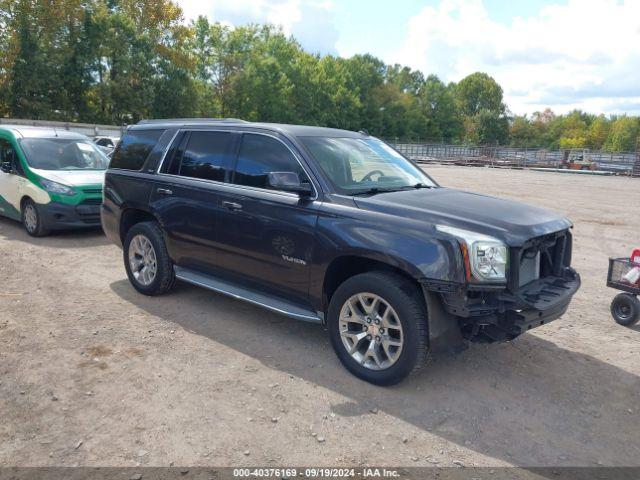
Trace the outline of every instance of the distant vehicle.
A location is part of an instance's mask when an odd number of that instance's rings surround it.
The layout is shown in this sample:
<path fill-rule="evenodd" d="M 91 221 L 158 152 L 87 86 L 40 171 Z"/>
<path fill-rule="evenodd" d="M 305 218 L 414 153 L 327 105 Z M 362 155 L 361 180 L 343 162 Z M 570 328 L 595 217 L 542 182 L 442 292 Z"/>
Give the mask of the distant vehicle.
<path fill-rule="evenodd" d="M 114 151 L 114 148 L 97 145 L 96 145 L 110 160 L 112 156 L 112 155 Z"/>
<path fill-rule="evenodd" d="M 562 215 L 520 203 L 441 187 L 416 165 L 384 142 L 365 133 L 317 127 L 242 122 L 231 120 L 151 120 L 128 128 L 117 148 L 105 177 L 105 193 L 101 211 L 103 228 L 108 237 L 123 249 L 124 268 L 133 287 L 144 295 L 160 295 L 169 291 L 178 279 L 249 302 L 293 318 L 327 325 L 331 343 L 340 361 L 353 374 L 373 384 L 395 384 L 423 364 L 434 345 L 458 346 L 464 338 L 473 341 L 507 341 L 563 315 L 580 284 L 580 277 L 571 266 L 572 223 Z M 243 325 L 268 337 L 269 325 Z"/>
<path fill-rule="evenodd" d="M 94 142 L 97 146 L 108 148 L 112 150 L 114 149 L 120 139 L 119 137 L 107 136 L 96 136 L 92 138 Z"/>
<path fill-rule="evenodd" d="M 84 135 L 54 128 L 0 125 L 0 215 L 21 221 L 30 236 L 43 236 L 54 230 L 93 227 L 100 226 L 99 206 L 101 202 L 104 172 L 108 165 L 108 158 L 89 138 Z"/>
<path fill-rule="evenodd" d="M 573 149 L 569 150 L 565 150 L 562 162 L 560 164 L 560 168 L 575 170 L 588 170 L 593 171 L 598 169 L 598 164 L 592 160 L 588 149 Z"/>

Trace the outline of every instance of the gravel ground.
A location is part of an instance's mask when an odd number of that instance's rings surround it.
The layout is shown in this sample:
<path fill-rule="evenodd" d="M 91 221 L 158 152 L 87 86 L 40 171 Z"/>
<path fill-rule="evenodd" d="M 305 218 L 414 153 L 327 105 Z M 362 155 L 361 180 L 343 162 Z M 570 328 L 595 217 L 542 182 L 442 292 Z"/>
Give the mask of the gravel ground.
<path fill-rule="evenodd" d="M 152 299 L 137 294 L 126 281 L 120 250 L 108 243 L 100 232 L 65 233 L 42 239 L 30 239 L 16 223 L 0 219 L 0 444 L 0 466 L 49 466 L 284 465 L 401 466 L 498 465 L 547 466 L 640 466 L 640 328 L 621 328 L 610 319 L 609 304 L 615 292 L 604 287 L 608 256 L 626 256 L 633 245 L 640 245 L 637 221 L 640 202 L 640 180 L 492 169 L 432 166 L 427 169 L 441 184 L 525 201 L 566 213 L 575 223 L 574 263 L 584 282 L 565 317 L 502 345 L 474 345 L 457 356 L 438 357 L 420 374 L 393 388 L 377 388 L 352 377 L 339 365 L 322 327 L 294 321 L 183 283 L 168 296 Z"/>

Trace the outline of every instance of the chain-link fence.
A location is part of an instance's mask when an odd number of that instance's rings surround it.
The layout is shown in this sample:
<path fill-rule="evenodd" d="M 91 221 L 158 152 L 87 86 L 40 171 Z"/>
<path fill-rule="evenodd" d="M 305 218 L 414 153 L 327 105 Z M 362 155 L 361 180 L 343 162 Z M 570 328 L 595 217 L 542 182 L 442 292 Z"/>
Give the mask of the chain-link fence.
<path fill-rule="evenodd" d="M 566 150 L 555 150 L 490 146 L 457 145 L 432 142 L 406 142 L 395 140 L 386 140 L 403 154 L 415 161 L 425 163 L 444 163 L 458 165 L 483 165 L 499 167 L 522 168 L 559 168 L 566 167 L 569 163 L 586 170 L 597 170 L 629 175 L 633 173 L 635 169 L 640 169 L 640 158 L 637 152 L 623 152 L 615 153 L 582 149 Z"/>

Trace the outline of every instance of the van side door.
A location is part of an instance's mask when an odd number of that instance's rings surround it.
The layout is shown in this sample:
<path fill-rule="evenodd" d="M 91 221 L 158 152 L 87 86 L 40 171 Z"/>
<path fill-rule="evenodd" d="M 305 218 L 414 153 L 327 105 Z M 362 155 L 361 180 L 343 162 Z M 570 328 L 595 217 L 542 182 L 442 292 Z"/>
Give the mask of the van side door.
<path fill-rule="evenodd" d="M 28 182 L 16 150 L 14 146 L 9 139 L 0 136 L 0 160 L 2 167 L 0 170 L 0 214 L 19 221 L 21 217 L 20 208 L 20 203 L 24 187 L 24 183 Z"/>

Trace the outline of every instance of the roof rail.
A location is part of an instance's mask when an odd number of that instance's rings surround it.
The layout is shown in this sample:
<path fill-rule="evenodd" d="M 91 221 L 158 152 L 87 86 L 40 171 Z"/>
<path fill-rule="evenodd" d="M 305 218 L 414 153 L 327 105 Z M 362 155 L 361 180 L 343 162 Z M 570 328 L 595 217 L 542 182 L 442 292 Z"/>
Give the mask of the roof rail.
<path fill-rule="evenodd" d="M 174 118 L 170 119 L 156 119 L 140 120 L 137 125 L 146 124 L 151 124 L 174 123 L 198 123 L 217 122 L 240 123 L 249 123 L 246 121 L 241 119 L 231 118 Z"/>

